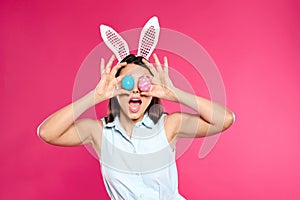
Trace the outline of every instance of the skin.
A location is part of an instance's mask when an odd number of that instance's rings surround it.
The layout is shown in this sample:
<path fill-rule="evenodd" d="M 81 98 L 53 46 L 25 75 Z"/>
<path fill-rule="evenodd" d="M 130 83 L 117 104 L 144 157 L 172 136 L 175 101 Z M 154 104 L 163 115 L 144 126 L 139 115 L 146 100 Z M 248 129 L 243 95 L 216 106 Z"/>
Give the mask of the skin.
<path fill-rule="evenodd" d="M 117 98 L 121 108 L 120 116 L 120 121 L 127 133 L 130 138 L 131 136 L 132 128 L 133 128 L 135 124 L 143 119 L 144 114 L 150 103 L 153 97 L 149 96 L 141 95 L 141 94 L 138 88 L 138 78 L 144 75 L 151 77 L 151 75 L 148 70 L 138 65 L 134 64 L 129 64 L 123 69 L 122 69 L 120 74 L 121 76 L 130 75 L 134 78 L 134 86 L 131 91 L 130 89 L 130 94 L 119 95 Z M 131 112 L 129 108 L 129 103 L 130 98 L 140 98 L 142 102 L 140 108 L 138 112 Z"/>
<path fill-rule="evenodd" d="M 60 109 L 47 118 L 39 127 L 37 131 L 41 139 L 50 144 L 64 146 L 73 146 L 85 144 L 91 144 L 100 156 L 102 131 L 103 125 L 101 120 L 87 119 L 74 120 L 91 107 L 112 97 L 117 96 L 120 104 L 122 108 L 120 114 L 120 121 L 129 136 L 131 136 L 132 129 L 135 124 L 143 118 L 144 113 L 150 102 L 152 97 L 156 97 L 183 104 L 195 110 L 198 114 L 192 114 L 179 112 L 170 114 L 166 116 L 164 126 L 167 138 L 170 144 L 175 144 L 179 138 L 194 137 L 203 137 L 219 133 L 230 127 L 234 121 L 234 113 L 224 106 L 199 96 L 191 94 L 174 87 L 168 75 L 168 60 L 164 56 L 163 66 L 160 62 L 156 54 L 153 55 L 156 67 L 144 60 L 144 62 L 150 69 L 154 76 L 152 79 L 152 89 L 148 92 L 139 92 L 136 83 L 137 77 L 144 74 L 149 75 L 148 70 L 134 64 L 119 63 L 112 68 L 113 55 L 105 67 L 104 59 L 101 60 L 101 79 L 96 88 L 78 100 Z M 129 91 L 125 90 L 120 87 L 121 81 L 126 74 L 134 74 L 135 79 L 135 85 L 133 89 Z M 129 97 L 136 96 L 142 99 L 141 109 L 136 113 L 131 113 L 128 107 Z M 123 66 L 127 66 L 121 72 L 120 76 L 115 78 L 116 71 Z"/>

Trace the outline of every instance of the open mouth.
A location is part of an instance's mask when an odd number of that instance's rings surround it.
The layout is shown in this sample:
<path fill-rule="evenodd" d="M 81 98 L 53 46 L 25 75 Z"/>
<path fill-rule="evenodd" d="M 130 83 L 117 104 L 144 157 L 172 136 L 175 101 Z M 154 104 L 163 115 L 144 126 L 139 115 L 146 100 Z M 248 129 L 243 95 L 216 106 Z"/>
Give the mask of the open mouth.
<path fill-rule="evenodd" d="M 129 108 L 131 112 L 135 113 L 139 111 L 141 106 L 142 101 L 141 100 L 139 97 L 132 97 L 131 99 L 130 97 L 129 104 Z"/>

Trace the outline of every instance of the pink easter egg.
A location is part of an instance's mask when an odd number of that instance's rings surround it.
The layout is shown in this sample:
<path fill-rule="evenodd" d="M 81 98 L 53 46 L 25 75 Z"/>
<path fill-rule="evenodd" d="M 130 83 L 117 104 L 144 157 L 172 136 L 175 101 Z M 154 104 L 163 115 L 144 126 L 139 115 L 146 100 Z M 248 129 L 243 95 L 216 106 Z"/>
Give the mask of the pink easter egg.
<path fill-rule="evenodd" d="M 138 87 L 140 91 L 145 92 L 149 91 L 151 87 L 151 83 L 149 78 L 146 76 L 141 76 L 139 79 L 138 83 Z"/>

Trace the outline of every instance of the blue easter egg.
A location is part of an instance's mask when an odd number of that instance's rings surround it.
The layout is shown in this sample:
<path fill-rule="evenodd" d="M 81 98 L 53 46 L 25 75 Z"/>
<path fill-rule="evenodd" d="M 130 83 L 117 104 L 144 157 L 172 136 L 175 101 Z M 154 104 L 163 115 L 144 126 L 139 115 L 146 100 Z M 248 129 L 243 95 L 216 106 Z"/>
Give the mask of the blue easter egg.
<path fill-rule="evenodd" d="M 122 87 L 127 90 L 131 90 L 134 86 L 134 80 L 132 76 L 128 75 L 126 75 L 122 80 Z"/>

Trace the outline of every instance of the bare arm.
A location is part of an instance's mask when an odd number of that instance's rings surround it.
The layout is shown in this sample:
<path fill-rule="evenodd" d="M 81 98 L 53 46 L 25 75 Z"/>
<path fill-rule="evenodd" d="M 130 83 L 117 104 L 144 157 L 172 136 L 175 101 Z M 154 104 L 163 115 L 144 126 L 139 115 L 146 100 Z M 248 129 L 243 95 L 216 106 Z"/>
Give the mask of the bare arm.
<path fill-rule="evenodd" d="M 199 96 L 194 95 L 177 89 L 173 89 L 173 94 L 177 94 L 172 97 L 176 102 L 186 105 L 194 110 L 199 114 L 179 113 L 174 113 L 166 117 L 166 126 L 173 126 L 174 128 L 172 132 L 171 131 L 172 137 L 203 137 L 208 136 L 219 133 L 226 130 L 231 126 L 234 121 L 234 113 L 224 106 Z"/>
<path fill-rule="evenodd" d="M 62 108 L 54 113 L 45 120 L 38 128 L 37 132 L 40 138 L 48 143 L 55 145 L 66 146 L 74 146 L 84 144 L 92 144 L 94 147 L 96 140 L 96 134 L 99 138 L 99 134 L 101 134 L 102 128 L 102 123 L 97 120 L 87 119 L 75 120 L 88 109 L 93 106 L 105 100 L 117 95 L 129 92 L 121 89 L 116 90 L 115 87 L 122 79 L 122 76 L 115 78 L 115 75 L 118 69 L 127 63 L 121 63 L 117 65 L 112 69 L 111 68 L 114 56 L 112 56 L 105 68 L 104 63 L 104 59 L 101 60 L 101 73 L 102 77 L 96 88 L 81 98 L 74 102 Z"/>
<path fill-rule="evenodd" d="M 75 121 L 78 117 L 88 109 L 94 105 L 94 92 L 92 91 L 87 94 L 75 102 L 68 105 L 62 108 L 54 113 L 45 120 L 38 128 L 38 134 L 40 138 L 48 143 L 56 145 L 69 146 L 91 143 L 93 142 L 92 132 L 95 128 L 96 123 L 91 119 L 83 119 Z M 81 131 L 79 136 L 79 130 L 83 130 L 83 127 L 85 127 L 85 131 Z"/>
<path fill-rule="evenodd" d="M 231 126 L 234 120 L 234 113 L 224 106 L 212 101 L 199 96 L 194 95 L 183 91 L 179 89 L 174 87 L 168 75 L 168 64 L 166 56 L 164 59 L 163 69 L 157 57 L 154 53 L 154 59 L 156 64 L 157 70 L 151 64 L 144 61 L 151 69 L 155 75 L 153 81 L 152 91 L 141 93 L 145 95 L 154 96 L 183 104 L 195 110 L 198 114 L 193 115 L 188 113 L 174 113 L 167 116 L 165 126 L 169 141 L 177 138 L 184 137 L 203 137 L 215 134 L 221 132 L 225 130 Z"/>

